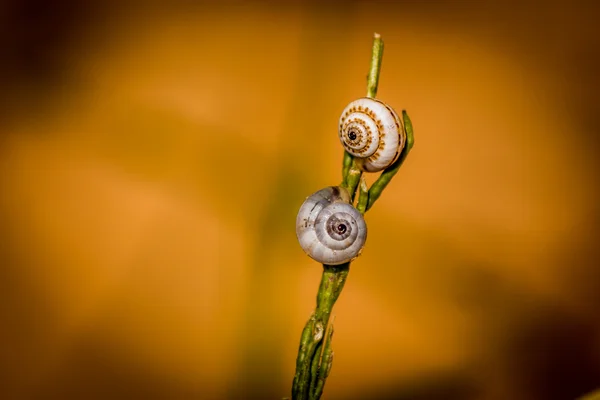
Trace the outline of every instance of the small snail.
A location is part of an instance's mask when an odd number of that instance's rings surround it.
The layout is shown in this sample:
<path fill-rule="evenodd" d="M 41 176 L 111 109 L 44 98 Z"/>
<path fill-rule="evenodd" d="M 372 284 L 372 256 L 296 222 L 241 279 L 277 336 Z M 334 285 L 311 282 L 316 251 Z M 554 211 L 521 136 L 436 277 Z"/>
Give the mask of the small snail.
<path fill-rule="evenodd" d="M 339 121 L 339 137 L 346 151 L 358 159 L 363 170 L 367 172 L 376 172 L 384 169 L 397 159 L 406 142 L 406 133 L 403 125 L 397 114 L 391 107 L 380 101 L 372 98 L 361 98 L 350 103 L 343 111 Z"/>
<path fill-rule="evenodd" d="M 321 263 L 331 265 L 338 265 L 352 260 L 360 254 L 366 240 L 367 228 L 363 217 L 350 202 L 350 197 L 348 192 L 345 188 L 337 186 L 331 186 L 318 191 L 307 198 L 300 208 L 296 222 L 296 233 L 302 249 L 312 258 Z"/>

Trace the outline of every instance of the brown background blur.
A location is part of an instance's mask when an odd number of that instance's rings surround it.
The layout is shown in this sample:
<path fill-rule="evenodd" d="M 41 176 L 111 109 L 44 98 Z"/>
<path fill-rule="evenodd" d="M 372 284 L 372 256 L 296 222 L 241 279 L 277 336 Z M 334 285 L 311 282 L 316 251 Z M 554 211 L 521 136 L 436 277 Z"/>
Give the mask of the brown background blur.
<path fill-rule="evenodd" d="M 417 142 L 405 165 L 368 216 L 369 238 L 363 255 L 355 262 L 336 309 L 335 362 L 324 393 L 326 399 L 571 399 L 600 386 L 600 218 L 598 182 L 600 40 L 597 7 L 580 2 L 364 2 L 226 2 L 222 3 L 90 2 L 71 0 L 60 3 L 5 0 L 0 6 L 0 263 L 0 399 L 279 399 L 289 394 L 300 332 L 314 305 L 321 267 L 303 254 L 295 239 L 294 222 L 299 205 L 311 192 L 340 181 L 341 152 L 336 132 L 337 117 L 347 103 L 364 94 L 373 31 L 382 33 L 386 46 L 378 97 L 398 109 L 408 109 L 414 124 Z"/>

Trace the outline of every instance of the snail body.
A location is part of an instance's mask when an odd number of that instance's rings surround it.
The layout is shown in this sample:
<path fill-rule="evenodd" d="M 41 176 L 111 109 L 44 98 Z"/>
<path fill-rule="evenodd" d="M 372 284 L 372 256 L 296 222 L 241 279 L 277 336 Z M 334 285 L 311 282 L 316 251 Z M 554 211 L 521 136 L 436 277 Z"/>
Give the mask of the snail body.
<path fill-rule="evenodd" d="M 376 172 L 384 169 L 397 160 L 406 142 L 406 134 L 403 124 L 395 111 L 388 105 L 376 99 L 370 98 L 360 98 L 350 103 L 343 111 L 339 120 L 339 138 L 346 151 L 355 157 L 364 171 L 369 172 Z"/>
<path fill-rule="evenodd" d="M 363 217 L 350 202 L 350 196 L 345 188 L 337 186 L 331 186 L 320 190 L 308 197 L 300 208 L 296 222 L 296 233 L 302 249 L 312 258 L 321 263 L 331 265 L 338 265 L 352 260 L 359 256 L 366 241 L 367 227 Z"/>

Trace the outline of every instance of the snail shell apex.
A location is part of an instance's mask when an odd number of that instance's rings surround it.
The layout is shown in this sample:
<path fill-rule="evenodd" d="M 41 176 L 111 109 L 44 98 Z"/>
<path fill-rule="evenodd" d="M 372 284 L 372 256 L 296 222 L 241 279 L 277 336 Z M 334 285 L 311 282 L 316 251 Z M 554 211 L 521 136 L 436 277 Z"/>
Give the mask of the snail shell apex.
<path fill-rule="evenodd" d="M 360 98 L 350 103 L 343 111 L 339 120 L 339 138 L 346 151 L 358 159 L 363 170 L 367 172 L 376 172 L 384 169 L 395 161 L 399 156 L 406 142 L 406 135 L 404 127 L 397 113 L 388 105 L 379 100 L 371 98 Z"/>
<path fill-rule="evenodd" d="M 300 244 L 305 253 L 318 262 L 330 265 L 338 265 L 352 260 L 359 256 L 366 241 L 367 228 L 363 217 L 350 202 L 350 197 L 346 189 L 338 186 L 332 186 L 320 190 L 308 197 L 300 208 L 296 222 L 296 233 Z"/>

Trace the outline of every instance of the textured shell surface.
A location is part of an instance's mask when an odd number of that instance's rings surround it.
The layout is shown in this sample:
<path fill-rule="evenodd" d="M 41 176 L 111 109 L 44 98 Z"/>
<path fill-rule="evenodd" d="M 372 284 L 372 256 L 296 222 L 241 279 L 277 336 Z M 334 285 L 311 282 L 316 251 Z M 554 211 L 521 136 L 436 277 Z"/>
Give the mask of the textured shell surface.
<path fill-rule="evenodd" d="M 373 172 L 383 170 L 397 159 L 404 146 L 406 139 L 405 131 L 401 121 L 397 114 L 391 107 L 379 100 L 371 98 L 360 98 L 350 103 L 343 111 L 339 120 L 339 138 L 346 151 L 362 161 L 361 166 L 364 171 Z"/>
<path fill-rule="evenodd" d="M 363 217 L 350 202 L 350 197 L 346 189 L 338 186 L 332 186 L 320 190 L 308 197 L 300 208 L 296 222 L 296 233 L 302 249 L 312 258 L 321 263 L 331 265 L 338 265 L 353 260 L 360 254 L 366 240 L 367 228 Z"/>

